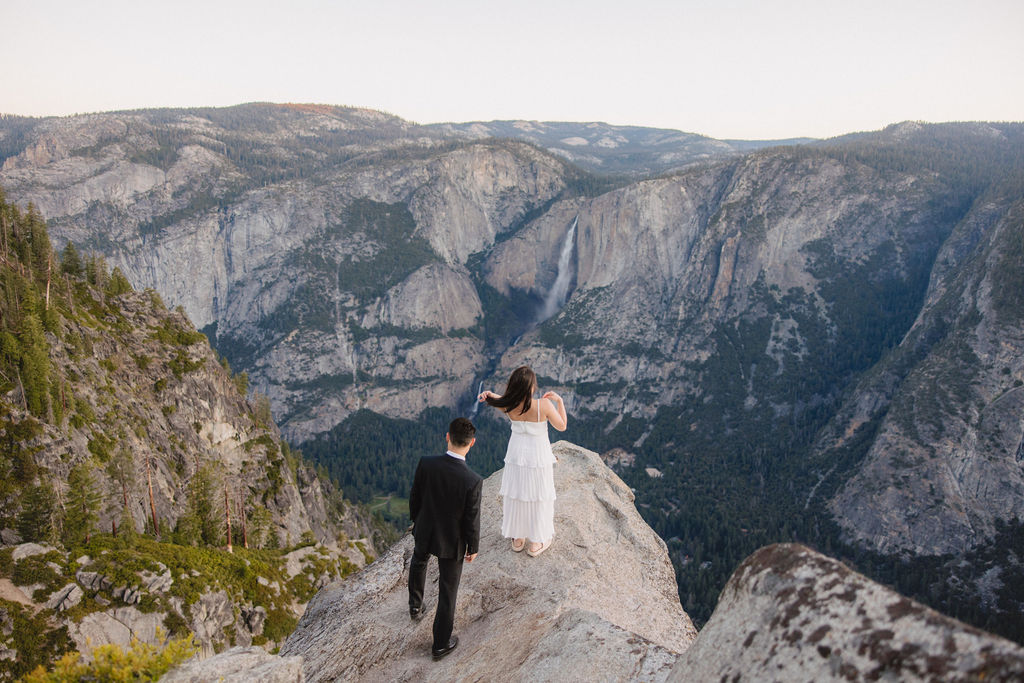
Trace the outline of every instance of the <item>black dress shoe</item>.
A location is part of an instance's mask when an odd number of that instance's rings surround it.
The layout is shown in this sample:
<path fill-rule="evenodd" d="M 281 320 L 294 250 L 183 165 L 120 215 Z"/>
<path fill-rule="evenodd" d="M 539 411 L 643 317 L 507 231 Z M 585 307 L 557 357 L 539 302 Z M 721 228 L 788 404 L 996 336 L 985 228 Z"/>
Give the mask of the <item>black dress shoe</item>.
<path fill-rule="evenodd" d="M 453 651 L 458 646 L 458 639 L 456 636 L 452 636 L 446 647 L 440 648 L 432 648 L 432 652 L 433 660 L 436 661 L 441 659 Z"/>
<path fill-rule="evenodd" d="M 415 621 L 419 621 L 423 615 L 423 607 L 410 607 L 409 611 L 411 619 Z"/>

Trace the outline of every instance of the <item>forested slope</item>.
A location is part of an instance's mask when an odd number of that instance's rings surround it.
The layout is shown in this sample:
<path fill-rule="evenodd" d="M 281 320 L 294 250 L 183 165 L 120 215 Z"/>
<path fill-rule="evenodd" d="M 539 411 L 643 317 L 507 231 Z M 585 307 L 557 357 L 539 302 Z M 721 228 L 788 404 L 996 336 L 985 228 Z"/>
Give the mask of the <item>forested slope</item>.
<path fill-rule="evenodd" d="M 181 312 L 166 310 L 155 291 L 135 292 L 117 267 L 110 273 L 100 255 L 82 256 L 70 243 L 58 257 L 52 250 L 46 226 L 34 208 L 20 210 L 0 197 L 0 473 L 0 585 L 0 621 L 7 625 L 0 633 L 0 676 L 9 679 L 74 648 L 85 651 L 109 642 L 127 646 L 129 634 L 149 642 L 158 641 L 157 628 L 175 637 L 192 635 L 205 651 L 238 641 L 275 646 L 295 624 L 296 611 L 320 584 L 360 567 L 374 552 L 369 521 L 281 439 L 264 400 L 247 401 L 247 376 L 231 374 Z"/>

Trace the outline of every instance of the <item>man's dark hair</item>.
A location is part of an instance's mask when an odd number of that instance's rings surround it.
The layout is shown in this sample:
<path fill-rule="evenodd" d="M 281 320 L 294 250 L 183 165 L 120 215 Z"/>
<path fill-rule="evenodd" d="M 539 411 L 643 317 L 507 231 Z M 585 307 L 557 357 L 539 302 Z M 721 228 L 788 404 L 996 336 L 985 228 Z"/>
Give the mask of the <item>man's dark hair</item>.
<path fill-rule="evenodd" d="M 471 421 L 462 417 L 453 420 L 449 425 L 448 432 L 451 443 L 455 446 L 460 447 L 467 446 L 474 437 L 476 432 L 476 428 Z"/>

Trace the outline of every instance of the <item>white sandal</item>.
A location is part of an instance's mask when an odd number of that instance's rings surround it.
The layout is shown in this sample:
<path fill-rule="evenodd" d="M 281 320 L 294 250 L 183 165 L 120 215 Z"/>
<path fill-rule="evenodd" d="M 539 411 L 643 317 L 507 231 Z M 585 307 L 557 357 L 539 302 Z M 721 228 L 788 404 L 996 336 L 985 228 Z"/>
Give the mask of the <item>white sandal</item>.
<path fill-rule="evenodd" d="M 527 549 L 527 554 L 532 557 L 536 557 L 551 547 L 553 541 L 549 541 L 541 544 L 539 548 L 535 550 L 531 549 Z"/>

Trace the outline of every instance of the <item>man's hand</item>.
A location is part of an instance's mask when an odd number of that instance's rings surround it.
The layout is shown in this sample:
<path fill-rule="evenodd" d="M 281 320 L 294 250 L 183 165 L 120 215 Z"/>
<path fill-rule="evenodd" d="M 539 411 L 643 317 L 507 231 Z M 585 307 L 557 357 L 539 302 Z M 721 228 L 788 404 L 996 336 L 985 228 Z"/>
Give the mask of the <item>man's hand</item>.
<path fill-rule="evenodd" d="M 469 554 L 465 555 L 465 558 L 464 558 L 466 562 L 472 563 L 476 557 L 477 557 L 478 553 L 472 553 L 474 554 Z"/>

